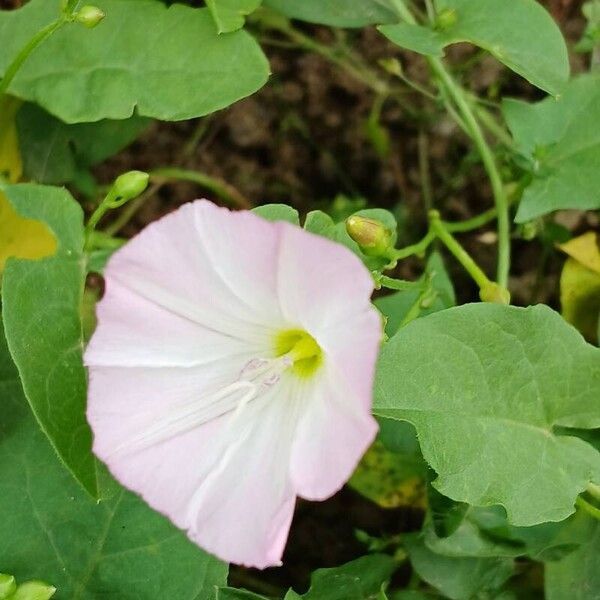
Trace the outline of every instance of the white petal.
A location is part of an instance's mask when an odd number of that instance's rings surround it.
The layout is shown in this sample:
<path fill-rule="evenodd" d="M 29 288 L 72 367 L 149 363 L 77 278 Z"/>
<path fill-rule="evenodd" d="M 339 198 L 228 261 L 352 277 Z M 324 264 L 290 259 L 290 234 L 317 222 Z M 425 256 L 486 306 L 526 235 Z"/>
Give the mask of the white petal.
<path fill-rule="evenodd" d="M 281 224 L 285 225 L 281 242 L 279 262 L 279 281 L 278 292 L 283 314 L 289 322 L 293 323 L 317 337 L 319 332 L 340 322 L 363 310 L 368 305 L 373 286 L 371 275 L 358 258 L 348 249 L 340 245 L 287 224 Z"/>

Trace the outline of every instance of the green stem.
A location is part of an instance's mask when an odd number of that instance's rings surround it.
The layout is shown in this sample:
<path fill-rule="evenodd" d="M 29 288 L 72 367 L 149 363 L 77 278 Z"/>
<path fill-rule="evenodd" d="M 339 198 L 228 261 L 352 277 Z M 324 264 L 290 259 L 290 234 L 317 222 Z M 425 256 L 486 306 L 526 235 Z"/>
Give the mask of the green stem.
<path fill-rule="evenodd" d="M 406 291 L 418 289 L 422 286 L 421 282 L 415 281 L 398 280 L 384 275 L 379 275 L 376 280 L 378 286 L 393 290 L 400 291 Z"/>
<path fill-rule="evenodd" d="M 306 50 L 311 51 L 324 57 L 336 64 L 348 73 L 375 91 L 379 94 L 386 95 L 390 93 L 386 82 L 380 79 L 373 73 L 359 68 L 340 55 L 339 51 L 329 46 L 321 44 L 296 29 L 287 23 L 277 21 L 269 23 L 270 28 L 282 33 L 299 46 Z"/>
<path fill-rule="evenodd" d="M 593 497 L 597 500 L 600 501 L 600 486 L 593 483 L 590 483 L 588 486 L 586 491 Z"/>
<path fill-rule="evenodd" d="M 106 196 L 91 215 L 85 228 L 85 245 L 86 249 L 90 249 L 92 242 L 92 236 L 96 227 L 106 212 L 112 208 L 112 204 L 117 200 L 117 195 L 112 187 Z"/>
<path fill-rule="evenodd" d="M 472 218 L 461 221 L 451 222 L 445 222 L 445 226 L 448 231 L 454 233 L 461 233 L 468 232 L 481 227 L 493 221 L 497 216 L 497 212 L 496 208 L 492 208 Z"/>
<path fill-rule="evenodd" d="M 507 285 L 510 266 L 510 227 L 508 205 L 502 180 L 492 152 L 487 142 L 464 91 L 454 80 L 447 71 L 441 60 L 434 57 L 427 57 L 428 62 L 432 70 L 455 103 L 472 139 L 478 150 L 491 183 L 497 212 L 498 220 L 499 252 L 497 278 L 500 285 L 505 288 Z M 393 0 L 393 4 L 401 18 L 410 24 L 417 24 L 416 19 L 402 0 Z"/>
<path fill-rule="evenodd" d="M 475 111 L 477 116 L 483 125 L 492 135 L 496 137 L 498 141 L 507 147 L 511 149 L 514 145 L 511 135 L 500 125 L 491 112 L 484 107 L 483 106 L 475 105 Z"/>
<path fill-rule="evenodd" d="M 89 241 L 87 245 L 87 249 L 117 249 L 123 246 L 127 241 L 125 238 L 116 238 L 106 234 L 106 233 L 99 231 L 92 231 L 89 236 Z"/>
<path fill-rule="evenodd" d="M 69 18 L 63 14 L 57 19 L 42 29 L 33 36 L 21 50 L 13 60 L 6 70 L 4 76 L 0 82 L 0 98 L 3 98 L 17 73 L 23 64 L 34 50 L 44 41 L 56 31 L 68 22 Z"/>
<path fill-rule="evenodd" d="M 436 239 L 436 234 L 430 229 L 426 235 L 421 240 L 415 244 L 410 245 L 401 249 L 393 250 L 390 256 L 391 259 L 398 261 L 414 255 L 424 255 L 428 247 Z"/>
<path fill-rule="evenodd" d="M 175 167 L 166 167 L 154 170 L 150 172 L 151 179 L 156 182 L 164 179 L 173 180 L 185 181 L 197 184 L 217 195 L 222 200 L 231 205 L 239 208 L 250 209 L 252 206 L 251 202 L 232 186 L 221 180 L 201 172 Z"/>
<path fill-rule="evenodd" d="M 600 509 L 599 509 L 585 500 L 580 496 L 576 500 L 576 505 L 583 509 L 586 512 L 595 519 L 600 520 Z"/>
<path fill-rule="evenodd" d="M 508 204 L 502 180 L 495 159 L 469 103 L 466 99 L 463 90 L 459 87 L 446 70 L 440 60 L 435 58 L 430 58 L 429 63 L 433 71 L 446 88 L 453 99 L 470 131 L 473 141 L 478 149 L 492 186 L 498 221 L 498 228 L 499 250 L 497 276 L 498 283 L 503 287 L 507 287 L 510 264 L 510 228 Z"/>
<path fill-rule="evenodd" d="M 466 251 L 447 229 L 438 212 L 434 210 L 429 212 L 431 229 L 461 264 L 481 289 L 493 284 L 483 271 Z"/>
<path fill-rule="evenodd" d="M 115 219 L 114 221 L 104 228 L 104 233 L 110 236 L 114 236 L 118 232 L 131 220 L 137 211 L 144 203 L 147 199 L 157 193 L 159 189 L 166 183 L 162 181 L 151 185 L 139 196 L 125 205 L 123 209 Z"/>

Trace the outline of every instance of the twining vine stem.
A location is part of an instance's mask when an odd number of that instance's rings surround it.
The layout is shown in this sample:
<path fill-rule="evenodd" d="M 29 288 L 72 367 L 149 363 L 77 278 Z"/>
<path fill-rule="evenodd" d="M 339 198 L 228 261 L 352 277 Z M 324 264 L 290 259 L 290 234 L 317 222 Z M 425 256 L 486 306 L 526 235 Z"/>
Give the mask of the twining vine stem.
<path fill-rule="evenodd" d="M 75 10 L 80 0 L 69 0 L 63 4 L 60 16 L 55 20 L 36 33 L 24 46 L 10 64 L 6 70 L 4 76 L 0 81 L 0 99 L 4 96 L 17 73 L 23 64 L 35 49 L 49 37 L 64 25 L 74 20 L 75 14 Z"/>
<path fill-rule="evenodd" d="M 481 290 L 492 283 L 487 276 L 468 253 L 452 235 L 443 222 L 438 211 L 432 210 L 429 214 L 430 224 L 431 230 L 444 244 L 465 269 L 477 284 Z"/>
<path fill-rule="evenodd" d="M 44 41 L 67 22 L 68 18 L 64 15 L 63 15 L 36 33 L 22 49 L 8 67 L 3 78 L 0 82 L 0 97 L 4 96 L 17 73 L 23 64 L 34 50 Z"/>
<path fill-rule="evenodd" d="M 440 59 L 433 57 L 426 57 L 431 69 L 443 87 L 453 100 L 472 139 L 478 150 L 491 183 L 496 207 L 498 223 L 498 240 L 499 250 L 497 274 L 498 283 L 503 287 L 507 287 L 510 264 L 510 227 L 508 203 L 501 176 L 493 154 L 488 144 L 470 103 L 467 98 L 464 91 L 454 80 L 448 72 Z M 400 17 L 410 24 L 417 25 L 415 17 L 402 0 L 394 0 L 394 5 Z"/>

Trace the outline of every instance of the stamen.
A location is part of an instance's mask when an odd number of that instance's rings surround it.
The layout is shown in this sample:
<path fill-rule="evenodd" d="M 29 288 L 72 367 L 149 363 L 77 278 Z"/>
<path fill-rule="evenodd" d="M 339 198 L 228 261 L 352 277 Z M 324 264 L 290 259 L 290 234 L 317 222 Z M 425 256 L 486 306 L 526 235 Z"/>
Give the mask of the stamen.
<path fill-rule="evenodd" d="M 192 430 L 210 421 L 233 411 L 232 422 L 237 419 L 249 402 L 257 398 L 267 389 L 279 382 L 283 373 L 294 364 L 292 358 L 286 355 L 275 359 L 251 359 L 241 371 L 238 380 L 215 391 L 178 407 L 162 417 L 156 425 L 151 426 L 141 433 L 116 448 L 110 455 L 122 453 L 127 454 L 137 452 Z"/>

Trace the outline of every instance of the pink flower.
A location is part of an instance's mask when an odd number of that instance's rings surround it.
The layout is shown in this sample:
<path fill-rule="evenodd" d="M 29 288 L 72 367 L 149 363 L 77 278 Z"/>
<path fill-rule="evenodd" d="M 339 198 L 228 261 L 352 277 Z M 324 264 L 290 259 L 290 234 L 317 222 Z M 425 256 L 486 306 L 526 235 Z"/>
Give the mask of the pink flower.
<path fill-rule="evenodd" d="M 369 301 L 373 286 L 369 272 L 348 249 L 284 222 L 271 223 L 250 212 L 231 212 L 202 200 L 185 206 L 151 225 L 113 256 L 106 270 L 106 293 L 97 310 L 98 326 L 84 356 L 90 374 L 88 418 L 94 433 L 94 450 L 123 485 L 138 493 L 155 509 L 166 515 L 198 545 L 226 561 L 262 568 L 280 564 L 293 514 L 296 496 L 318 501 L 333 495 L 346 482 L 378 429 L 370 411 L 375 364 L 381 335 L 381 320 Z"/>

